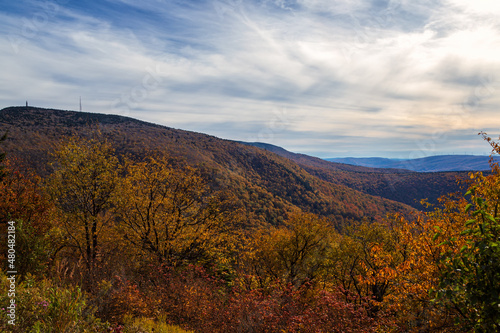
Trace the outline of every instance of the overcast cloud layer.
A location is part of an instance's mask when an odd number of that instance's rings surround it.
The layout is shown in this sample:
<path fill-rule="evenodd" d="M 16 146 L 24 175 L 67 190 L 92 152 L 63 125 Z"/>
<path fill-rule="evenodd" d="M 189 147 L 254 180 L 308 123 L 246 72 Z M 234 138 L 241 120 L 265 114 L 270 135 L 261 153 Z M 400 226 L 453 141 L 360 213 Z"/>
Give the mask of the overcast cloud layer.
<path fill-rule="evenodd" d="M 35 106 L 77 110 L 81 95 L 84 111 L 119 114 L 173 127 L 207 133 L 227 139 L 268 142 L 291 150 L 321 157 L 370 156 L 409 158 L 449 153 L 489 153 L 489 147 L 476 135 L 481 130 L 497 137 L 500 131 L 500 3 L 495 0 L 454 0 L 438 2 L 422 0 L 365 1 L 361 0 L 270 0 L 256 1 L 234 0 L 182 1 L 156 0 L 139 1 L 127 0 L 84 1 L 69 0 L 32 1 L 5 1 L 0 9 L 0 63 L 2 67 L 0 90 L 1 107 L 24 104 L 25 100 Z"/>

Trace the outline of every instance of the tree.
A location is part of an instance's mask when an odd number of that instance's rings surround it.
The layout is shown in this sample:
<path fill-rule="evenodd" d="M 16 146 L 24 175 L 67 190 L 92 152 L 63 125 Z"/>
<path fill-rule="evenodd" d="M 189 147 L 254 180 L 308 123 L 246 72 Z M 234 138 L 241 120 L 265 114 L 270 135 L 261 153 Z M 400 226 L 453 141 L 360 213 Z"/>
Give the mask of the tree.
<path fill-rule="evenodd" d="M 83 260 L 85 265 L 85 280 L 88 288 L 92 284 L 98 258 L 101 254 L 101 238 L 111 230 L 111 217 L 110 210 L 112 206 L 111 199 L 115 191 L 120 169 L 120 164 L 111 146 L 99 131 L 94 131 L 89 138 L 81 138 L 74 136 L 62 141 L 54 154 L 55 161 L 53 165 L 54 171 L 49 180 L 48 190 L 61 213 L 62 226 L 70 247 L 76 249 Z"/>
<path fill-rule="evenodd" d="M 126 175 L 120 182 L 116 200 L 117 205 L 116 214 L 125 239 L 143 254 L 151 256 L 160 262 L 175 266 L 184 262 L 198 262 L 209 261 L 221 255 L 227 245 L 228 213 L 223 209 L 224 203 L 228 200 L 223 193 L 217 193 L 211 189 L 207 180 L 202 176 L 201 171 L 185 165 L 180 168 L 172 167 L 167 157 L 163 156 L 155 157 L 151 156 L 140 162 L 133 162 L 129 160 L 126 164 Z"/>
<path fill-rule="evenodd" d="M 297 287 L 308 281 L 312 281 L 319 277 L 324 266 L 334 232 L 333 226 L 329 224 L 327 220 L 310 213 L 295 213 L 283 227 L 275 228 L 270 231 L 261 231 L 254 234 L 253 251 L 249 254 L 250 264 L 261 286 L 264 286 L 270 282 L 275 281 L 285 284 L 290 283 Z"/>
<path fill-rule="evenodd" d="M 471 183 L 467 192 L 468 202 L 461 214 L 468 218 L 461 228 L 461 233 L 455 237 L 445 237 L 438 231 L 433 238 L 439 240 L 442 253 L 440 260 L 441 272 L 438 288 L 434 291 L 437 302 L 458 312 L 455 322 L 465 330 L 477 332 L 500 332 L 500 169 L 497 164 L 492 163 L 492 174 L 485 176 L 480 172 L 470 174 Z M 500 146 L 484 134 L 485 139 L 491 144 L 494 153 L 500 153 Z"/>
<path fill-rule="evenodd" d="M 396 274 L 396 267 L 402 259 L 396 248 L 397 236 L 388 226 L 380 223 L 360 222 L 353 222 L 342 230 L 341 234 L 332 248 L 328 259 L 325 279 L 349 292 L 358 296 L 358 300 L 370 299 L 370 315 L 375 318 L 383 305 L 383 303 L 392 290 L 393 281 Z"/>
<path fill-rule="evenodd" d="M 58 241 L 57 231 L 54 227 L 54 207 L 41 186 L 41 179 L 30 170 L 24 168 L 19 161 L 8 159 L 5 165 L 6 176 L 0 180 L 0 191 L 1 195 L 0 206 L 0 219 L 5 225 L 7 221 L 15 221 L 10 227 L 15 229 L 15 250 L 22 255 L 16 257 L 15 267 L 24 277 L 28 273 L 32 274 L 46 272 L 48 262 L 55 249 L 54 244 Z M 8 252 L 3 250 L 5 243 L 2 236 L 1 256 Z"/>
<path fill-rule="evenodd" d="M 388 308 L 396 315 L 395 319 L 402 330 L 407 331 L 454 332 L 453 321 L 454 313 L 432 302 L 430 291 L 436 288 L 438 284 L 441 268 L 439 263 L 441 255 L 441 250 L 433 239 L 437 230 L 447 237 L 455 237 L 461 232 L 460 225 L 466 220 L 458 213 L 466 204 L 458 197 L 451 195 L 440 199 L 443 207 L 437 207 L 432 211 L 418 213 L 413 219 L 409 220 L 400 216 L 395 216 L 391 222 L 393 228 L 398 236 L 397 250 L 401 257 L 401 260 L 396 267 L 392 283 L 391 293 L 387 296 L 386 301 Z"/>
<path fill-rule="evenodd" d="M 399 236 L 398 250 L 404 258 L 397 267 L 393 283 L 393 291 L 387 300 L 392 311 L 397 314 L 396 319 L 402 330 L 407 331 L 472 332 L 500 332 L 500 316 L 499 298 L 500 290 L 500 229 L 499 225 L 500 191 L 500 170 L 497 165 L 492 164 L 492 174 L 485 176 L 480 172 L 471 174 L 466 195 L 450 194 L 439 199 L 440 205 L 431 211 L 420 213 L 415 219 L 408 221 L 403 218 L 397 218 L 394 227 Z M 494 153 L 500 152 L 500 147 L 490 139 L 484 138 L 491 143 Z"/>

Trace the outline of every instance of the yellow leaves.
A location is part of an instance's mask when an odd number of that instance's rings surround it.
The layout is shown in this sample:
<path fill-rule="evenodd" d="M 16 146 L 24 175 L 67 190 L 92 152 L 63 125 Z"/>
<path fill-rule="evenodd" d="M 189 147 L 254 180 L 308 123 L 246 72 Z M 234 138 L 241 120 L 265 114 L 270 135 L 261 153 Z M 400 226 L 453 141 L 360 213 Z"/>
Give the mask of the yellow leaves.
<path fill-rule="evenodd" d="M 112 222 L 111 209 L 113 205 L 112 199 L 120 171 L 120 164 L 111 146 L 99 132 L 95 130 L 89 138 L 85 139 L 74 136 L 63 140 L 53 154 L 55 160 L 52 164 L 54 171 L 47 181 L 46 189 L 57 206 L 62 223 L 61 228 L 69 248 L 77 251 L 74 262 L 83 257 L 85 269 L 85 282 L 91 284 L 94 272 L 98 271 L 98 264 L 107 247 L 114 247 L 116 242 Z"/>
<path fill-rule="evenodd" d="M 80 220 L 84 215 L 97 216 L 112 205 L 110 199 L 116 185 L 119 169 L 119 164 L 113 150 L 106 140 L 98 134 L 89 140 L 73 137 L 63 141 L 54 154 L 55 160 L 53 166 L 55 170 L 49 181 L 49 191 L 57 202 L 63 211 L 77 215 Z"/>
<path fill-rule="evenodd" d="M 261 287 L 272 281 L 299 285 L 308 280 L 312 280 L 321 275 L 324 267 L 334 231 L 327 221 L 312 214 L 302 213 L 295 213 L 284 227 L 274 228 L 270 230 L 262 230 L 255 232 L 252 236 L 252 243 L 246 254 L 246 262 L 261 283 Z"/>
<path fill-rule="evenodd" d="M 446 322 L 450 317 L 447 309 L 435 307 L 431 301 L 430 291 L 437 289 L 441 276 L 442 266 L 448 262 L 453 255 L 469 248 L 467 229 L 469 224 L 474 223 L 473 212 L 480 203 L 485 202 L 475 198 L 487 198 L 489 204 L 488 208 L 493 216 L 497 211 L 500 201 L 500 174 L 494 173 L 485 177 L 481 172 L 469 173 L 469 190 L 465 197 L 449 195 L 440 199 L 443 208 L 437 208 L 433 211 L 419 214 L 411 222 L 399 217 L 394 221 L 394 228 L 398 235 L 399 240 L 397 250 L 404 254 L 404 260 L 396 267 L 392 294 L 388 298 L 389 305 L 398 313 L 399 321 L 402 325 L 419 323 L 418 330 L 430 330 L 441 325 L 450 325 Z"/>
<path fill-rule="evenodd" d="M 175 265 L 185 260 L 201 262 L 225 257 L 223 253 L 231 251 L 231 242 L 227 227 L 228 220 L 231 216 L 223 207 L 232 196 L 224 196 L 212 190 L 200 171 L 186 165 L 173 167 L 167 156 L 151 156 L 140 162 L 125 160 L 125 176 L 120 180 L 115 200 L 116 206 L 115 213 L 120 221 L 120 227 L 127 241 L 131 244 L 140 252 L 149 253 L 155 256 L 157 260 L 168 262 Z"/>

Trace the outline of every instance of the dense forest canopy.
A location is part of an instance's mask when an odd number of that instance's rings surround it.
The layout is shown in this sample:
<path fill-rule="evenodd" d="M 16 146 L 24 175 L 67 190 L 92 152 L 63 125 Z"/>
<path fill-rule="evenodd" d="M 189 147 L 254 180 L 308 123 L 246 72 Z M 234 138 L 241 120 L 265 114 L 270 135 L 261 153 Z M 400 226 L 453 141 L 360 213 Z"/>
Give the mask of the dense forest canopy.
<path fill-rule="evenodd" d="M 434 207 L 424 200 L 421 212 L 399 202 L 366 193 L 381 188 L 385 173 L 359 168 L 354 171 L 322 167 L 322 162 L 302 156 L 289 158 L 256 147 L 118 117 L 29 108 L 11 108 L 0 111 L 1 132 L 10 131 L 0 147 L 7 154 L 2 166 L 0 213 L 3 229 L 15 232 L 16 303 L 16 326 L 9 324 L 6 310 L 0 321 L 3 332 L 181 332 L 411 332 L 500 332 L 500 251 L 499 240 L 500 168 L 493 163 L 491 173 L 471 172 L 461 183 L 464 191 L 442 196 Z M 392 191 L 416 185 L 419 173 L 398 173 Z M 9 272 L 2 269 L 0 303 L 7 308 L 11 283 Z M 448 178 L 437 176 L 420 180 L 433 190 Z M 10 259 L 7 254 L 13 243 L 3 236 L 1 253 L 4 264 Z M 500 152 L 498 143 L 484 135 L 496 155 Z"/>

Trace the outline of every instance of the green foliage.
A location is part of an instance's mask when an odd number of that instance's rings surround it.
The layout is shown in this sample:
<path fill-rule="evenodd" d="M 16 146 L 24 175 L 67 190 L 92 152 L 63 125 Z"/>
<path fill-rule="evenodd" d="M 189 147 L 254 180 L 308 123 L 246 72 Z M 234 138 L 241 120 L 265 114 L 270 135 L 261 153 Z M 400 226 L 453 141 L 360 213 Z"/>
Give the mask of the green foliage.
<path fill-rule="evenodd" d="M 16 269 L 24 275 L 29 274 L 40 275 L 47 270 L 47 265 L 50 259 L 52 253 L 51 236 L 55 236 L 49 232 L 40 234 L 36 228 L 31 224 L 22 220 L 15 220 L 15 237 L 16 242 L 15 245 L 16 252 L 20 254 L 16 258 Z"/>
<path fill-rule="evenodd" d="M 455 245 L 457 239 L 453 238 L 444 240 L 440 245 L 452 247 L 443 254 L 441 261 L 443 267 L 437 294 L 437 301 L 457 310 L 460 315 L 456 317 L 456 323 L 466 330 L 472 329 L 476 332 L 500 332 L 500 225 L 496 206 L 492 215 L 491 210 L 491 203 L 487 200 L 476 196 L 476 188 L 472 187 L 467 193 L 471 198 L 472 203 L 466 205 L 466 212 L 475 207 L 472 218 L 466 222 L 461 237 L 465 238 L 466 242 L 457 252 Z"/>
<path fill-rule="evenodd" d="M 1 311 L 0 326 L 2 332 L 21 333 L 58 333 L 62 332 L 87 333 L 93 332 L 100 333 L 105 331 L 107 326 L 94 317 L 93 312 L 87 305 L 87 300 L 79 287 L 71 287 L 65 288 L 56 285 L 49 280 L 45 280 L 37 281 L 29 275 L 23 282 L 16 286 L 16 292 L 15 296 L 16 304 L 16 325 L 12 326 L 7 323 L 6 309 L 9 302 L 8 292 L 10 283 L 7 279 L 7 276 L 2 272 L 0 276 L 0 313 Z"/>

